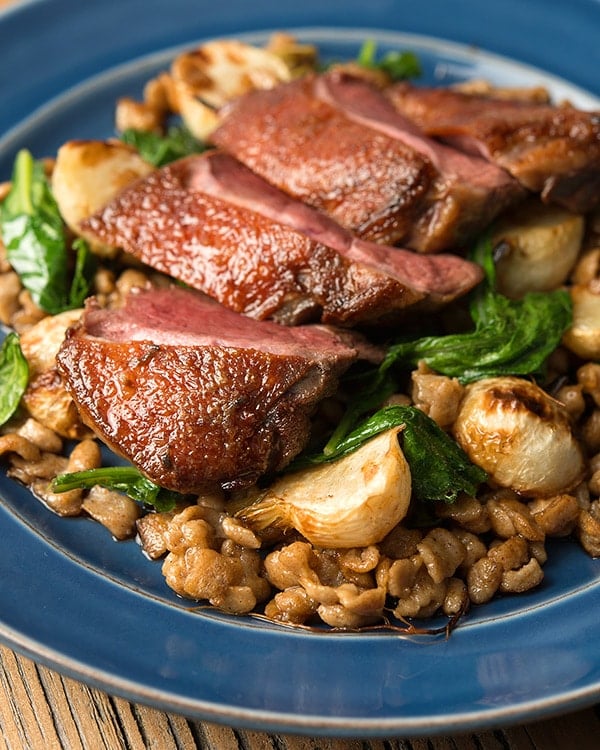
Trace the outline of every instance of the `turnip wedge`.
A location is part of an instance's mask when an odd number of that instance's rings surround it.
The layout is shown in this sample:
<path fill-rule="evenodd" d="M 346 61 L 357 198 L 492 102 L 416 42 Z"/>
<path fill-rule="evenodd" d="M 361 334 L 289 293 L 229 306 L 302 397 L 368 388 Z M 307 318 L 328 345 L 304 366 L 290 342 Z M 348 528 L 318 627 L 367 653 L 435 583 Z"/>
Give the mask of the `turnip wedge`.
<path fill-rule="evenodd" d="M 398 434 L 402 428 L 397 426 L 379 434 L 365 443 L 356 451 L 334 462 L 300 470 L 281 477 L 254 501 L 237 511 L 236 515 L 257 532 L 270 528 L 295 529 L 316 546 L 330 548 L 364 547 L 381 541 L 407 514 L 411 496 L 411 472 L 399 443 Z"/>

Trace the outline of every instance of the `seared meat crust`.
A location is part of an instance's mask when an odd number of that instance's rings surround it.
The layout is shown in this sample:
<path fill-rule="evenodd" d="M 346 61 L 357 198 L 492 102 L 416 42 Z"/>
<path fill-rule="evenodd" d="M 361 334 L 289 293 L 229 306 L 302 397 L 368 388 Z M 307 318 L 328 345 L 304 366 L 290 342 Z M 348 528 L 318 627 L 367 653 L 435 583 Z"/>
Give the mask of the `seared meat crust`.
<path fill-rule="evenodd" d="M 318 326 L 285 328 L 273 323 L 254 321 L 227 310 L 203 295 L 179 288 L 134 290 L 121 310 L 100 309 L 94 300 L 89 301 L 81 320 L 69 330 L 57 357 L 58 367 L 84 421 L 116 452 L 125 457 L 157 484 L 181 492 L 198 492 L 210 486 L 238 487 L 253 483 L 263 474 L 282 468 L 304 447 L 308 439 L 310 415 L 318 401 L 335 391 L 338 376 L 359 356 L 350 332 L 341 337 L 334 330 Z"/>
<path fill-rule="evenodd" d="M 559 204 L 572 211 L 583 213 L 590 211 L 600 203 L 600 112 L 584 112 L 570 106 L 560 106 L 471 95 L 445 88 L 417 87 L 401 82 L 390 87 L 386 92 L 391 102 L 429 135 L 443 140 L 469 153 L 476 153 L 506 169 L 528 189 L 541 194 L 542 200 Z"/>
<path fill-rule="evenodd" d="M 478 158 L 469 157 L 433 142 L 398 115 L 385 96 L 361 80 L 330 75 L 322 77 L 311 76 L 264 91 L 253 91 L 235 100 L 224 108 L 220 125 L 210 136 L 213 143 L 229 152 L 274 185 L 323 212 L 363 239 L 389 244 L 402 244 L 423 252 L 437 252 L 461 245 L 505 208 L 522 197 L 522 190 L 508 174 Z"/>
<path fill-rule="evenodd" d="M 467 292 L 482 278 L 479 267 L 455 255 L 421 256 L 407 250 L 360 242 L 328 218 L 274 188 L 227 154 L 214 151 L 177 161 L 127 188 L 103 209 L 84 223 L 84 231 L 110 245 L 122 247 L 145 263 L 203 291 L 235 311 L 260 319 L 272 318 L 287 325 L 316 321 L 349 327 L 391 316 L 412 307 L 435 307 Z"/>

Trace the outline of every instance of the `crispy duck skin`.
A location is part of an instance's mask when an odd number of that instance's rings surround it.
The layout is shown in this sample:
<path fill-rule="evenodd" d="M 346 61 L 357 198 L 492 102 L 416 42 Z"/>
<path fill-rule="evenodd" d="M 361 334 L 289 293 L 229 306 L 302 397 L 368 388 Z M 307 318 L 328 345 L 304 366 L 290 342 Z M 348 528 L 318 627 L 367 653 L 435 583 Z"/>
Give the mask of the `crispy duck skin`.
<path fill-rule="evenodd" d="M 496 216 L 525 197 L 525 192 L 505 170 L 479 157 L 465 154 L 427 137 L 416 125 L 390 105 L 389 100 L 364 80 L 341 72 L 333 72 L 316 79 L 315 94 L 341 111 L 350 119 L 387 135 L 405 144 L 433 164 L 437 175 L 428 197 L 427 205 L 404 240 L 406 245 L 424 252 L 437 252 L 443 249 L 459 246 L 488 226 Z"/>
<path fill-rule="evenodd" d="M 396 244 L 406 236 L 421 210 L 435 177 L 435 171 L 429 161 L 401 143 L 351 120 L 314 95 L 314 77 L 308 77 L 264 91 L 253 91 L 234 100 L 222 110 L 220 125 L 209 137 L 214 144 L 233 154 L 253 171 L 296 198 L 322 211 L 364 239 Z"/>
<path fill-rule="evenodd" d="M 238 315 L 198 292 L 177 287 L 132 290 L 122 308 L 104 310 L 91 298 L 80 321 L 68 331 L 57 357 L 58 369 L 84 420 L 112 450 L 130 461 L 156 484 L 182 493 L 197 492 L 219 485 L 229 489 L 251 484 L 266 473 L 283 468 L 305 445 L 309 437 L 310 417 L 317 403 L 335 391 L 339 376 L 360 356 L 372 357 L 374 349 L 353 332 L 339 332 L 324 326 L 302 326 L 290 328 Z"/>
<path fill-rule="evenodd" d="M 560 205 L 576 213 L 588 212 L 600 204 L 600 112 L 585 112 L 572 107 L 493 98 L 468 94 L 445 88 L 418 87 L 404 82 L 388 87 L 386 94 L 395 107 L 432 137 L 439 138 L 468 153 L 477 154 L 506 169 L 528 190 L 540 194 L 543 200 Z"/>
<path fill-rule="evenodd" d="M 174 162 L 131 185 L 83 225 L 87 236 L 92 234 L 106 244 L 122 248 L 150 266 L 208 294 L 234 311 L 259 319 L 271 318 L 287 325 L 316 321 L 348 327 L 390 318 L 416 306 L 419 310 L 436 308 L 466 293 L 481 280 L 481 268 L 456 255 L 423 256 L 411 251 L 360 241 L 327 217 L 267 183 L 228 154 L 215 150 Z"/>
<path fill-rule="evenodd" d="M 211 137 L 212 142 L 229 152 L 267 180 L 295 197 L 324 212 L 361 238 L 389 244 L 402 244 L 422 252 L 436 252 L 462 246 L 504 209 L 521 199 L 525 193 L 508 173 L 478 157 L 468 156 L 427 138 L 415 125 L 399 114 L 384 95 L 363 80 L 339 72 L 320 76 L 311 76 L 265 91 L 253 91 L 235 100 L 223 109 L 221 123 Z"/>

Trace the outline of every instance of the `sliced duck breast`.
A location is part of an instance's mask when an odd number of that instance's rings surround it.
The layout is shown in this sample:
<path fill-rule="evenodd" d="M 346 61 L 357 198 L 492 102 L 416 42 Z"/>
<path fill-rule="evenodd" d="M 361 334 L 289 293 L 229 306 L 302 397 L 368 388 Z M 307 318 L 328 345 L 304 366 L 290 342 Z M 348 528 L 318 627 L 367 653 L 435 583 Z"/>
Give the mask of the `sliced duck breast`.
<path fill-rule="evenodd" d="M 238 315 L 197 291 L 176 287 L 132 290 L 121 308 L 105 309 L 91 298 L 79 322 L 69 330 L 57 356 L 58 369 L 84 420 L 112 450 L 130 461 L 156 484 L 182 493 L 195 492 L 218 485 L 229 488 L 252 484 L 263 474 L 283 468 L 306 445 L 310 431 L 310 417 L 317 404 L 336 390 L 339 376 L 359 357 L 373 358 L 374 348 L 353 332 L 338 332 L 325 326 L 300 326 L 291 328 Z"/>
<path fill-rule="evenodd" d="M 468 292 L 482 278 L 481 268 L 456 255 L 421 256 L 414 252 L 360 241 L 323 214 L 294 199 L 265 181 L 232 157 L 217 150 L 176 161 L 128 187 L 98 213 L 82 224 L 87 237 L 92 234 L 104 243 L 125 249 L 148 265 L 212 296 L 233 310 L 260 319 L 271 318 L 286 324 L 317 321 L 346 327 L 396 316 L 413 307 L 433 309 Z"/>
<path fill-rule="evenodd" d="M 226 150 L 274 185 L 327 214 L 359 237 L 387 244 L 401 244 L 423 252 L 436 252 L 461 246 L 503 210 L 523 197 L 523 189 L 503 170 L 478 157 L 471 157 L 435 143 L 399 114 L 382 93 L 363 80 L 346 75 L 330 73 L 323 76 L 310 76 L 264 91 L 252 91 L 228 104 L 223 110 L 220 124 L 210 137 L 213 143 Z"/>
<path fill-rule="evenodd" d="M 562 106 L 468 94 L 450 89 L 419 87 L 403 82 L 389 87 L 386 94 L 395 107 L 432 137 L 438 138 L 468 153 L 481 156 L 507 170 L 527 189 L 540 194 L 543 200 L 560 205 L 576 213 L 585 213 L 600 205 L 600 111 L 592 112 L 582 111 L 570 106 Z"/>

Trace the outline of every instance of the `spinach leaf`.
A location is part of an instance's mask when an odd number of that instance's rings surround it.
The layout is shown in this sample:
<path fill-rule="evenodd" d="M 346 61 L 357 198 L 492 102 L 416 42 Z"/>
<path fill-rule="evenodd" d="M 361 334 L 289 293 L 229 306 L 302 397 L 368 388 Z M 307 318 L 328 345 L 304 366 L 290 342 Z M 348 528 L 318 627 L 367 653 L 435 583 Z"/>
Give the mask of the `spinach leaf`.
<path fill-rule="evenodd" d="M 124 493 L 139 503 L 152 506 L 158 511 L 170 511 L 186 497 L 179 493 L 162 488 L 151 481 L 135 468 L 128 466 L 118 466 L 114 467 L 104 467 L 59 475 L 53 480 L 52 491 L 58 493 L 76 489 L 89 489 L 96 485 Z"/>
<path fill-rule="evenodd" d="M 442 500 L 448 503 L 454 502 L 461 491 L 474 496 L 477 489 L 487 478 L 487 474 L 479 467 L 473 464 L 459 445 L 437 426 L 436 422 L 415 407 L 398 407 L 388 407 L 399 411 L 398 416 L 404 418 L 406 426 L 402 434 L 403 450 L 411 469 L 414 496 L 419 500 Z"/>
<path fill-rule="evenodd" d="M 27 361 L 22 352 L 19 342 L 19 336 L 15 333 L 10 333 L 5 338 L 0 351 L 0 425 L 6 423 L 15 412 L 28 383 L 29 373 L 29 367 Z"/>
<path fill-rule="evenodd" d="M 71 285 L 69 292 L 68 307 L 75 309 L 82 306 L 90 291 L 90 279 L 92 279 L 97 266 L 97 260 L 95 255 L 91 251 L 87 242 L 82 238 L 78 238 L 72 243 L 72 248 L 75 253 L 75 263 Z"/>
<path fill-rule="evenodd" d="M 391 368 L 413 366 L 423 359 L 436 372 L 456 378 L 464 384 L 488 377 L 504 375 L 541 375 L 546 359 L 557 346 L 572 320 L 572 305 L 569 293 L 564 290 L 542 293 L 529 293 L 519 300 L 512 300 L 494 291 L 495 279 L 491 243 L 487 240 L 475 249 L 475 258 L 479 259 L 486 272 L 486 280 L 473 295 L 470 310 L 475 329 L 469 332 L 440 336 L 432 336 L 397 344 L 390 347 L 380 368 L 380 377 Z"/>
<path fill-rule="evenodd" d="M 329 451 L 314 455 L 301 457 L 292 463 L 292 469 L 333 461 L 355 450 L 367 440 L 384 431 L 397 426 L 403 426 L 401 438 L 404 453 L 411 469 L 413 498 L 420 501 L 436 501 L 453 502 L 461 491 L 474 495 L 480 484 L 488 477 L 483 470 L 472 464 L 460 446 L 440 429 L 436 423 L 422 411 L 413 406 L 389 406 L 378 411 L 356 427 L 345 437 L 330 447 Z"/>
<path fill-rule="evenodd" d="M 370 69 L 380 70 L 387 73 L 392 80 L 398 80 L 419 77 L 422 73 L 421 64 L 416 54 L 410 51 L 390 51 L 384 54 L 381 58 L 377 59 L 377 45 L 374 40 L 368 39 L 363 44 L 357 56 L 357 62 L 360 66 Z"/>
<path fill-rule="evenodd" d="M 79 244 L 76 273 L 71 287 L 70 254 L 65 235 L 65 226 L 47 180 L 42 162 L 34 160 L 29 150 L 21 150 L 16 157 L 13 172 L 11 190 L 0 207 L 0 230 L 7 253 L 7 258 L 35 303 L 46 312 L 55 314 L 81 305 L 89 290 L 88 278 L 91 278 L 91 255 L 83 239 Z"/>
<path fill-rule="evenodd" d="M 206 147 L 191 134 L 188 129 L 182 126 L 172 126 L 164 136 L 153 132 L 131 129 L 126 129 L 120 136 L 122 141 L 136 149 L 144 160 L 158 167 L 162 166 L 170 162 L 188 155 L 204 151 Z"/>
<path fill-rule="evenodd" d="M 369 368 L 359 374 L 347 375 L 343 382 L 344 390 L 353 393 L 344 414 L 324 448 L 324 455 L 335 455 L 338 447 L 362 417 L 375 409 L 398 388 L 399 375 L 424 360 L 434 371 L 457 379 L 464 384 L 483 378 L 502 375 L 541 375 L 547 357 L 558 345 L 572 318 L 572 307 L 569 293 L 560 290 L 548 293 L 530 293 L 520 300 L 510 300 L 495 291 L 495 271 L 491 241 L 483 240 L 474 248 L 473 257 L 485 270 L 485 281 L 476 289 L 471 298 L 470 311 L 474 327 L 470 332 L 440 336 L 431 336 L 390 345 L 380 366 Z"/>

